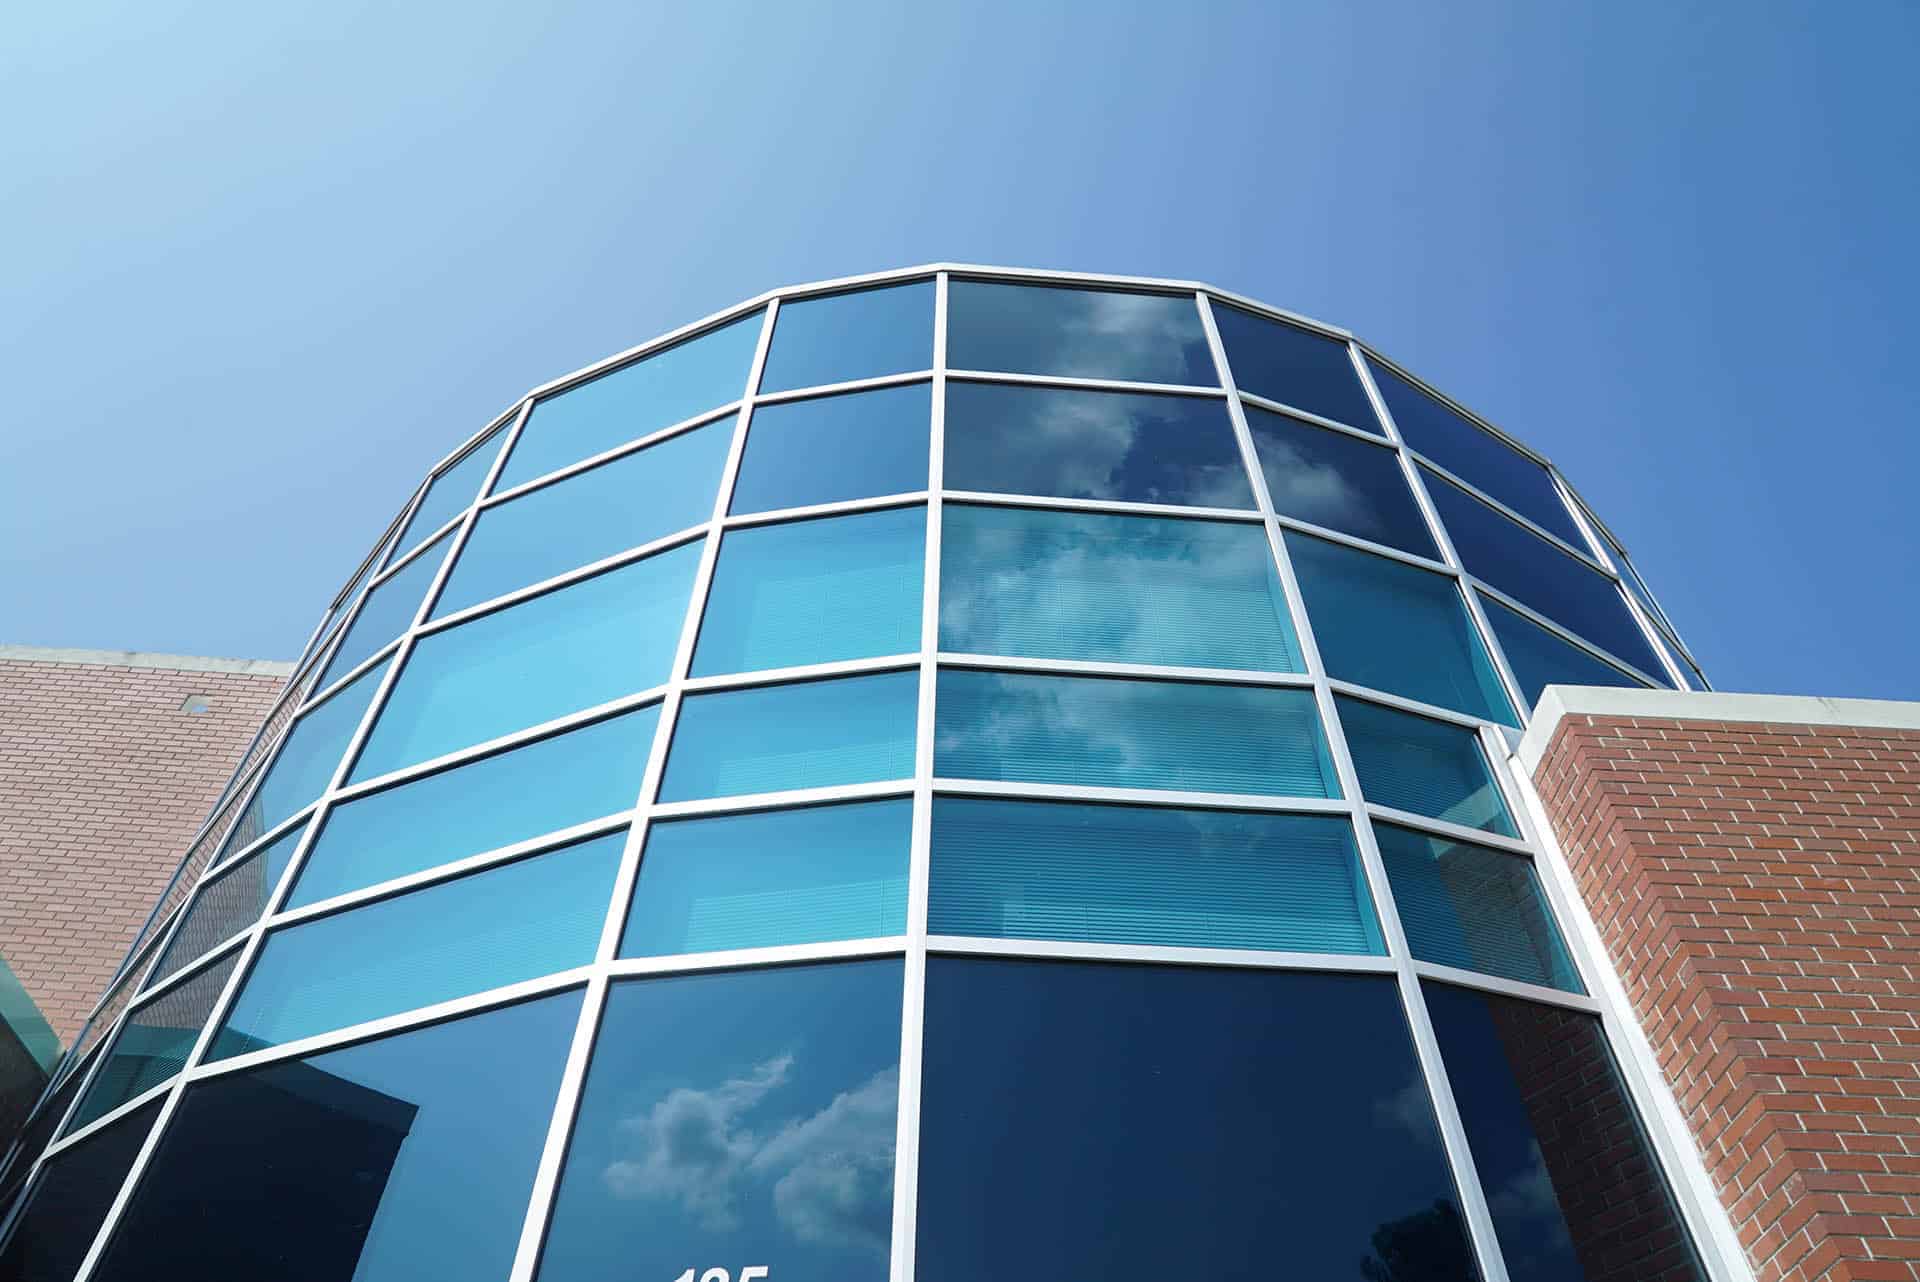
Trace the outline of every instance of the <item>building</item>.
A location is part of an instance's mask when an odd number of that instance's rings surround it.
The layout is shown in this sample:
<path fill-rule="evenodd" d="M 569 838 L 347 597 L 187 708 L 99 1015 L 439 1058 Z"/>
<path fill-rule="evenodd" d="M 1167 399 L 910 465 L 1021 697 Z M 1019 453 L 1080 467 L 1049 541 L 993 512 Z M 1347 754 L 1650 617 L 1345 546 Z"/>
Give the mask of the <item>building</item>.
<path fill-rule="evenodd" d="M 15 1149 L 0 1277 L 514 1278 L 566 1282 L 964 1282 L 1006 1276 L 1462 1279 L 1916 1279 L 1914 839 L 1920 722 L 1911 708 L 1714 695 L 1615 538 L 1545 461 L 1343 332 L 1192 283 L 933 267 L 778 291 L 535 390 L 437 467 L 325 615 L 292 682 Z"/>

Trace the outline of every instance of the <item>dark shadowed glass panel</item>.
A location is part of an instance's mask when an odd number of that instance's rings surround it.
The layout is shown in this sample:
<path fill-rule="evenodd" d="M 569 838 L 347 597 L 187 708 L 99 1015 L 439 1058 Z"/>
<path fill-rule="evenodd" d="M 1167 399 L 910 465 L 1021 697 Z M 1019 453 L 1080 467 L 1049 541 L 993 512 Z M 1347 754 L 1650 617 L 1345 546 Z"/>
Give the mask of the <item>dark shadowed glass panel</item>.
<path fill-rule="evenodd" d="M 1422 985 L 1436 1036 L 1510 1277 L 1545 1282 L 1594 1282 L 1622 1278 L 1707 1282 L 1604 1041 L 1599 1022 L 1592 1015 L 1428 981 Z"/>
<path fill-rule="evenodd" d="M 934 957 L 928 960 L 916 1276 L 926 1282 L 1003 1282 L 1014 1259 L 1019 1277 L 1161 1282 L 1176 1278 L 1471 1282 L 1478 1277 L 1432 1111 L 1393 981 L 1385 978 L 1211 968 Z M 1420 1270 L 1402 1275 L 1390 1263 L 1409 1257 Z"/>
<path fill-rule="evenodd" d="M 907 798 L 654 823 L 649 832 L 621 947 L 621 957 L 638 957 L 904 934 L 912 804 Z"/>
<path fill-rule="evenodd" d="M 940 648 L 953 652 L 1297 672 L 1303 667 L 1265 529 L 1259 524 L 948 504 L 942 515 Z"/>
<path fill-rule="evenodd" d="M 1583 991 L 1540 889 L 1531 861 L 1525 857 L 1376 822 L 1374 830 L 1412 953 L 1422 960 L 1576 992 Z"/>
<path fill-rule="evenodd" d="M 1212 309 L 1237 389 L 1367 431 L 1379 433 L 1378 423 L 1350 356 L 1347 343 L 1290 324 L 1262 317 L 1215 300 Z"/>
<path fill-rule="evenodd" d="M 1615 566 L 1620 572 L 1621 580 L 1638 601 L 1654 624 L 1661 629 L 1682 664 L 1692 668 L 1691 664 L 1681 652 L 1676 629 L 1654 598 L 1650 590 L 1632 562 L 1616 542 L 1603 532 L 1599 535 L 1605 543 Z M 1697 688 L 1706 689 L 1705 683 L 1697 669 L 1693 669 L 1694 676 L 1700 679 Z"/>
<path fill-rule="evenodd" d="M 397 562 L 413 548 L 475 502 L 505 433 L 504 427 L 496 430 L 460 459 L 432 480 L 418 507 L 398 539 L 391 559 Z"/>
<path fill-rule="evenodd" d="M 237 949 L 222 960 L 129 1013 L 66 1130 L 79 1129 L 180 1072 L 238 960 Z"/>
<path fill-rule="evenodd" d="M 962 280 L 950 282 L 948 301 L 948 366 L 953 369 L 995 371 L 1215 387 L 1219 383 L 1194 297 Z"/>
<path fill-rule="evenodd" d="M 1244 411 L 1276 513 L 1434 559 L 1441 559 L 1427 524 L 1412 495 L 1394 450 L 1249 405 Z"/>
<path fill-rule="evenodd" d="M 289 907 L 298 907 L 634 807 L 660 716 L 655 704 L 346 802 L 330 811 L 289 897 Z"/>
<path fill-rule="evenodd" d="M 696 540 L 426 636 L 417 642 L 353 772 L 355 780 L 366 779 L 653 687 L 668 678 L 702 545 Z"/>
<path fill-rule="evenodd" d="M 81 1266 L 164 1101 L 155 1100 L 47 1162 L 21 1213 L 0 1248 L 0 1277 L 12 1282 L 67 1282 Z M 8 1208 L 0 1199 L 0 1219 Z M 146 1274 L 149 1279 L 166 1275 Z"/>
<path fill-rule="evenodd" d="M 757 406 L 752 414 L 745 449 L 731 500 L 732 513 L 748 513 L 925 490 L 930 454 L 931 391 L 928 383 L 916 384 Z"/>
<path fill-rule="evenodd" d="M 228 846 L 229 852 L 270 830 L 324 793 L 390 664 L 389 660 L 361 674 L 297 720 L 240 818 L 236 822 Z"/>
<path fill-rule="evenodd" d="M 1253 508 L 1254 499 L 1224 399 L 956 381 L 947 384 L 944 426 L 944 485 L 946 489 L 1233 508 Z"/>
<path fill-rule="evenodd" d="M 769 393 L 927 369 L 932 365 L 935 286 L 931 279 L 780 303 L 759 391 Z"/>
<path fill-rule="evenodd" d="M 494 488 L 498 492 L 741 399 L 762 327 L 762 314 L 758 309 L 743 318 L 557 394 L 537 400 Z"/>
<path fill-rule="evenodd" d="M 640 980 L 612 985 L 588 1073 L 537 1275 L 541 1282 L 673 1281 L 683 1271 L 725 1267 L 735 1282 L 756 1265 L 769 1282 L 884 1282 L 889 1275 L 903 970 L 899 960 L 870 961 Z"/>
<path fill-rule="evenodd" d="M 449 532 L 388 578 L 373 587 L 313 689 L 320 690 L 347 673 L 406 631 L 410 626 L 437 573 L 454 534 Z"/>
<path fill-rule="evenodd" d="M 1549 684 L 1613 686 L 1645 689 L 1646 684 L 1483 594 L 1480 598 L 1494 635 L 1529 706 L 1537 704 L 1542 690 Z"/>
<path fill-rule="evenodd" d="M 1330 676 L 1478 717 L 1517 725 L 1491 662 L 1451 578 L 1367 552 L 1288 531 L 1286 545 L 1321 654 Z"/>
<path fill-rule="evenodd" d="M 918 707 L 918 673 L 908 671 L 691 695 L 682 702 L 659 799 L 674 801 L 906 778 L 912 774 Z"/>
<path fill-rule="evenodd" d="M 916 651 L 920 648 L 927 509 L 917 506 L 736 529 L 724 534 L 693 663 L 694 675 L 769 669 Z"/>
<path fill-rule="evenodd" d="M 304 822 L 207 881 L 199 888 L 177 932 L 167 945 L 148 982 L 155 985 L 259 919 L 307 828 Z"/>
<path fill-rule="evenodd" d="M 1342 695 L 1335 697 L 1339 716 L 1366 801 L 1510 836 L 1518 836 L 1474 730 Z"/>
<path fill-rule="evenodd" d="M 942 777 L 1332 798 L 1340 793 L 1310 691 L 1290 688 L 944 669 L 939 674 L 935 772 Z"/>
<path fill-rule="evenodd" d="M 1308 952 L 1381 953 L 1384 949 L 1347 818 L 942 797 L 934 800 L 929 930 L 936 934 Z"/>
<path fill-rule="evenodd" d="M 90 1064 L 82 1062 L 67 1068 L 64 1080 L 54 1091 L 43 1099 L 14 1137 L 0 1142 L 0 1248 L 4 1248 L 7 1217 L 36 1160 L 54 1135 L 85 1078 Z M 11 1145 L 10 1155 L 4 1150 Z"/>
<path fill-rule="evenodd" d="M 432 613 L 437 618 L 708 521 L 713 511 L 718 484 L 735 425 L 731 418 L 702 426 L 482 511 Z"/>
<path fill-rule="evenodd" d="M 150 1282 L 161 1278 L 298 1282 L 472 1282 L 508 1277 L 580 1006 L 579 992 L 566 992 L 291 1061 L 200 1082 L 185 1093 L 102 1259 L 97 1282 Z"/>

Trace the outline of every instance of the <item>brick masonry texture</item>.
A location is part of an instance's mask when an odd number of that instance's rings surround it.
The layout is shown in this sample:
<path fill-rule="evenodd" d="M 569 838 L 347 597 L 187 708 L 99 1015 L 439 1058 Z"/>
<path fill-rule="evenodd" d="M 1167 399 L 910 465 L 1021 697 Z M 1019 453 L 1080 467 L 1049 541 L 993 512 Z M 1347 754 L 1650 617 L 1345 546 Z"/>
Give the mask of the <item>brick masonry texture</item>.
<path fill-rule="evenodd" d="M 1920 1282 L 1920 731 L 1568 714 L 1535 769 L 1534 780 L 1577 881 L 1761 1282 Z"/>
<path fill-rule="evenodd" d="M 0 659 L 0 951 L 64 1043 L 72 1041 L 127 949 L 286 680 L 279 676 L 95 664 Z M 210 710 L 192 715 L 181 707 L 193 695 L 205 696 Z"/>

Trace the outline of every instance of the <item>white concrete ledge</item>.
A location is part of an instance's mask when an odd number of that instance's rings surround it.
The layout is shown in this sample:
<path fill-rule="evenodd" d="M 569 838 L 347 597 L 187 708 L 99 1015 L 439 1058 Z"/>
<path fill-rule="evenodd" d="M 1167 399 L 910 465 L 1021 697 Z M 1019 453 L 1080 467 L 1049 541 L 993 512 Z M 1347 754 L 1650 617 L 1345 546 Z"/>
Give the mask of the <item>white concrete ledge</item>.
<path fill-rule="evenodd" d="M 284 678 L 291 675 L 295 665 L 290 662 L 266 660 L 189 656 L 144 652 L 0 645 L 0 660 L 36 663 L 86 665 L 271 676 Z"/>

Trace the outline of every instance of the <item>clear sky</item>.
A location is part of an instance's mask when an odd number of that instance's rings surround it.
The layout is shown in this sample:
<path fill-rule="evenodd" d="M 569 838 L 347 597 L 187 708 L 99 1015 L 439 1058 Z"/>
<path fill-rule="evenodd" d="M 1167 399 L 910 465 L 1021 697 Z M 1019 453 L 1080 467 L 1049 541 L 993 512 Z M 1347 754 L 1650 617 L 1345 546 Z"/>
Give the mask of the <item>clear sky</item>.
<path fill-rule="evenodd" d="M 0 642 L 287 658 L 423 470 L 532 385 L 775 285 L 941 259 L 1199 278 L 1351 328 L 1554 458 L 1625 541 L 1719 687 L 1916 699 L 1915 517 L 1920 99 L 1910 88 L 1920 6 L 1875 0 L 1848 3 L 1070 4 L 360 4 L 71 4 L 17 8 L 0 50 Z"/>

